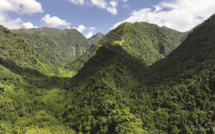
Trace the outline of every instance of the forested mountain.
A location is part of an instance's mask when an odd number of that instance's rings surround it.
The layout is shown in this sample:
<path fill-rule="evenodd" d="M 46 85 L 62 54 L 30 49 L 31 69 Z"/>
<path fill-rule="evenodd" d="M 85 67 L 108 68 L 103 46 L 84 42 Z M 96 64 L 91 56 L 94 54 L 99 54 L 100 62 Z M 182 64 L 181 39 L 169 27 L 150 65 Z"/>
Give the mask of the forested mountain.
<path fill-rule="evenodd" d="M 194 29 L 185 40 L 178 48 L 165 58 L 150 66 L 145 63 L 134 55 L 123 49 L 122 44 L 107 44 L 101 47 L 96 51 L 96 55 L 87 61 L 85 65 L 73 79 L 74 85 L 72 90 L 77 92 L 74 95 L 75 99 L 73 107 L 66 112 L 67 121 L 78 131 L 96 133 L 178 133 L 182 134 L 187 133 L 213 133 L 214 122 L 215 98 L 214 90 L 215 86 L 215 74 L 214 45 L 215 41 L 213 36 L 215 31 L 215 16 L 213 16 Z M 82 121 L 77 122 L 76 117 L 83 117 Z M 82 129 L 79 129 L 82 124 Z M 91 129 L 84 129 L 91 127 Z"/>
<path fill-rule="evenodd" d="M 60 133 L 65 134 L 81 133 L 92 134 L 176 134 L 206 133 L 212 134 L 215 123 L 215 94 L 214 90 L 215 86 L 215 38 L 213 37 L 215 33 L 215 14 L 203 23 L 195 28 L 189 33 L 181 33 L 170 29 L 166 27 L 159 27 L 155 25 L 146 23 L 125 23 L 116 28 L 111 31 L 100 40 L 92 45 L 85 53 L 74 62 L 66 66 L 68 70 L 74 70 L 78 73 L 75 76 L 65 77 L 58 72 L 58 67 L 55 61 L 45 60 L 45 55 L 41 56 L 38 53 L 30 44 L 31 40 L 30 35 L 36 40 L 40 39 L 28 32 L 17 35 L 2 26 L 0 29 L 0 118 L 0 133 L 15 133 L 38 134 L 51 133 L 56 134 Z M 33 44 L 38 41 L 31 41 Z"/>
<path fill-rule="evenodd" d="M 92 43 L 94 43 L 98 41 L 103 38 L 104 35 L 103 34 L 99 32 L 100 33 L 98 33 L 94 35 L 90 38 L 88 40 Z"/>
<path fill-rule="evenodd" d="M 168 29 L 170 28 L 162 27 L 162 28 L 156 25 L 147 23 L 146 22 L 142 22 L 140 23 L 133 23 L 135 24 L 128 23 L 124 23 L 115 29 L 111 31 L 100 40 L 92 45 L 82 56 L 75 61 L 70 64 L 67 67 L 74 71 L 76 71 L 80 69 L 89 58 L 95 55 L 97 49 L 105 45 L 120 45 L 122 49 L 126 51 L 131 55 L 137 58 L 138 59 L 147 66 L 151 65 L 160 59 L 164 58 L 166 56 L 178 46 L 186 37 L 187 33 L 181 33 L 174 30 Z"/>
<path fill-rule="evenodd" d="M 63 67 L 69 63 L 70 63 L 82 55 L 90 46 L 90 42 L 79 32 L 75 29 L 68 29 L 62 30 L 51 28 L 36 28 L 32 29 L 23 29 L 13 30 L 13 32 L 18 34 L 19 37 L 27 41 L 31 47 L 33 51 L 39 55 L 39 56 L 45 60 L 49 61 L 54 65 L 58 67 Z"/>
<path fill-rule="evenodd" d="M 149 114 L 144 113 L 144 115 L 151 115 L 155 118 L 150 118 L 151 122 L 154 122 L 156 128 L 162 130 L 167 133 L 205 133 L 210 134 L 214 133 L 213 129 L 215 124 L 214 120 L 215 118 L 214 114 L 215 106 L 214 102 L 215 100 L 215 96 L 214 92 L 215 86 L 215 66 L 214 68 L 215 62 L 214 58 L 215 42 L 214 36 L 215 28 L 215 14 L 205 21 L 205 22 L 194 29 L 189 34 L 184 42 L 174 51 L 164 59 L 159 61 L 155 64 L 148 68 L 144 75 L 143 86 L 141 90 L 136 92 L 137 93 L 145 92 L 149 93 L 148 97 L 150 97 L 151 103 L 147 103 L 147 107 L 150 106 Z M 143 100 L 147 96 L 143 95 Z M 146 126 L 150 124 L 145 122 Z M 137 104 L 142 107 L 141 105 Z"/>
<path fill-rule="evenodd" d="M 35 70 L 45 74 L 51 74 L 56 72 L 57 71 L 55 67 L 51 64 L 45 60 L 41 59 L 40 56 L 31 49 L 30 44 L 28 44 L 28 42 L 23 39 L 18 37 L 18 36 L 2 26 L 0 26 L 0 53 L 1 65 L 5 66 L 6 68 L 10 68 L 15 70 L 17 67 L 15 66 L 21 66 L 19 67 L 24 68 L 20 70 L 16 70 L 20 72 L 20 73 L 24 73 L 24 69 L 29 69 Z"/>
<path fill-rule="evenodd" d="M 49 103 L 50 107 L 51 105 L 50 101 L 55 101 L 59 102 L 64 100 L 64 98 L 56 98 L 55 94 L 64 94 L 63 85 L 64 85 L 63 78 L 56 77 L 55 75 L 58 74 L 58 69 L 47 61 L 42 59 L 38 54 L 33 51 L 27 41 L 26 41 L 2 26 L 0 26 L 0 134 L 25 133 L 31 134 L 48 133 L 58 133 L 62 132 L 73 133 L 73 130 L 65 127 L 62 124 L 51 112 L 47 106 Z M 56 102 L 54 107 L 52 107 L 56 112 L 58 105 Z M 46 96 L 52 95 L 51 100 L 46 100 Z"/>

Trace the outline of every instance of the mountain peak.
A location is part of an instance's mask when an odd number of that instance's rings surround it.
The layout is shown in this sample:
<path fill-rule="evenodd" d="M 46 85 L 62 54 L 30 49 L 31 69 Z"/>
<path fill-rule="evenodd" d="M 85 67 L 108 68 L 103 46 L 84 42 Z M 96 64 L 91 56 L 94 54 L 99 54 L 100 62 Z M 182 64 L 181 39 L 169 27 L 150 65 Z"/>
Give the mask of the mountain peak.
<path fill-rule="evenodd" d="M 90 38 L 88 40 L 92 43 L 96 42 L 103 38 L 104 35 L 103 34 L 99 32 L 100 33 L 98 33 L 94 35 Z"/>

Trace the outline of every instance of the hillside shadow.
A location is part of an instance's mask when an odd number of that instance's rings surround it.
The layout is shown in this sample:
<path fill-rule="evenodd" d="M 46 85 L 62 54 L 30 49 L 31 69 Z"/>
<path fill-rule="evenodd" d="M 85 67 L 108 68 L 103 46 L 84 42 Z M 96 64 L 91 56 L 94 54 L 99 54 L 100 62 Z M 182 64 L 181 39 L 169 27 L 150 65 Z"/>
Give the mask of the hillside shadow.
<path fill-rule="evenodd" d="M 143 60 L 143 59 L 133 56 L 126 51 L 122 46 L 118 45 L 107 45 L 99 48 L 96 52 L 95 56 L 94 56 L 87 61 L 84 65 L 72 79 L 71 81 L 72 83 L 72 87 L 79 87 L 84 85 L 85 84 L 93 83 L 94 80 L 99 81 L 101 82 L 103 78 L 106 78 L 105 74 L 109 73 L 113 75 L 112 79 L 118 79 L 118 78 L 130 80 L 130 76 L 135 79 L 131 81 L 137 81 L 141 83 L 142 82 L 144 77 L 143 76 L 146 66 L 146 65 Z M 122 87 L 126 86 L 127 85 L 122 85 Z M 107 72 L 104 70 L 108 70 Z"/>
<path fill-rule="evenodd" d="M 14 61 L 7 59 L 0 58 L 0 64 L 11 71 L 12 72 L 16 74 L 17 74 L 21 75 L 26 82 L 30 84 L 39 88 L 44 88 L 48 89 L 55 88 L 70 88 L 67 86 L 63 84 L 68 83 L 68 81 L 71 81 L 71 78 L 62 77 L 54 76 L 50 77 L 42 73 L 37 70 L 30 68 L 22 67 L 16 64 Z"/>

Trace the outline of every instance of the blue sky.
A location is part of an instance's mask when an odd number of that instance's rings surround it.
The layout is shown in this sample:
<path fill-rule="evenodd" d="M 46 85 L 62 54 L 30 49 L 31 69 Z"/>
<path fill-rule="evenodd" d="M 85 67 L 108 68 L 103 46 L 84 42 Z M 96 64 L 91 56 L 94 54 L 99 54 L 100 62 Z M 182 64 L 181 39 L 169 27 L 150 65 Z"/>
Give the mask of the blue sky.
<path fill-rule="evenodd" d="M 84 35 L 88 38 L 94 34 L 98 32 L 105 34 L 120 24 L 124 22 L 147 22 L 156 24 L 160 26 L 164 25 L 170 28 L 180 31 L 184 32 L 189 30 L 200 23 L 201 23 L 215 12 L 215 0 L 145 0 L 0 0 L 0 24 L 11 29 L 26 28 L 50 27 L 62 29 L 71 28 L 76 28 Z"/>

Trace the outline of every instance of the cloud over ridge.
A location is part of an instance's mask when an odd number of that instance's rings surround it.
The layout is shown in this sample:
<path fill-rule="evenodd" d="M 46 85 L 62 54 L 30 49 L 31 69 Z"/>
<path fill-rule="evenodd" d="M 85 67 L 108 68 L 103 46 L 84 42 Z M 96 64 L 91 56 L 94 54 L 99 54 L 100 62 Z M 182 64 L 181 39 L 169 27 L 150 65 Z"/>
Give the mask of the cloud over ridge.
<path fill-rule="evenodd" d="M 131 16 L 126 19 L 122 21 L 115 24 L 112 28 L 112 29 L 116 27 L 120 24 L 124 22 L 132 22 L 130 23 L 139 22 L 147 22 L 159 25 L 160 26 L 166 26 L 173 29 L 183 32 L 187 31 L 191 29 L 202 22 L 210 16 L 215 12 L 215 1 L 213 0 L 173 0 L 171 1 L 164 1 L 155 6 L 151 8 L 144 8 L 137 11 L 136 10 L 132 11 Z"/>
<path fill-rule="evenodd" d="M 60 26 L 68 26 L 72 24 L 70 23 L 65 20 L 63 20 L 56 16 L 52 16 L 52 18 L 50 14 L 46 14 L 41 20 L 41 21 L 45 22 L 46 25 L 50 27 L 55 27 L 53 28 Z"/>

